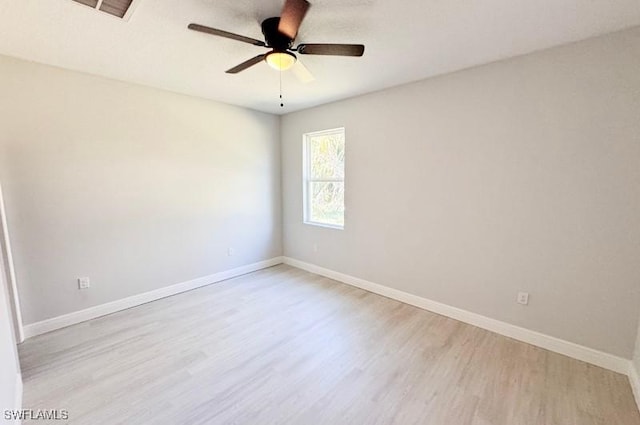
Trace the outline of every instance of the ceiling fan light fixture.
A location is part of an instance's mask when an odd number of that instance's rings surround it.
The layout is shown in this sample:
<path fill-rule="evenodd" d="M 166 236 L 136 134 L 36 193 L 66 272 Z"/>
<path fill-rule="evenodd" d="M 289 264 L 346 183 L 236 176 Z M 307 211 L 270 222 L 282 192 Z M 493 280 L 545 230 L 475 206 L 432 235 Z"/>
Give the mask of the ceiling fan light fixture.
<path fill-rule="evenodd" d="M 280 71 L 284 71 L 290 69 L 295 63 L 297 59 L 293 53 L 281 51 L 272 51 L 265 56 L 265 61 L 274 69 Z"/>
<path fill-rule="evenodd" d="M 337 44 L 333 43 L 313 44 L 299 44 L 296 48 L 294 43 L 300 26 L 310 6 L 309 0 L 284 0 L 284 5 L 280 16 L 271 17 L 262 21 L 261 26 L 265 41 L 194 23 L 188 24 L 188 29 L 269 49 L 267 53 L 258 55 L 226 71 L 227 74 L 237 74 L 264 61 L 271 67 L 279 71 L 291 69 L 304 83 L 314 79 L 305 68 L 301 63 L 294 67 L 297 61 L 297 56 L 293 52 L 304 55 L 346 56 L 359 57 L 363 55 L 365 46 L 360 44 Z M 110 1 L 132 1 L 130 0 L 100 0 L 100 3 Z M 78 1 L 97 1 L 95 0 L 74 0 Z"/>

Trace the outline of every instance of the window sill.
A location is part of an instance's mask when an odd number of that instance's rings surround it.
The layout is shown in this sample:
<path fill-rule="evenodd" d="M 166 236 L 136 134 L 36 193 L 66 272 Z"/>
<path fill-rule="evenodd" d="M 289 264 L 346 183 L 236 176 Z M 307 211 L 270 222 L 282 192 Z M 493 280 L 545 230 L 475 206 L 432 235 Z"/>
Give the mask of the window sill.
<path fill-rule="evenodd" d="M 333 225 L 324 223 L 320 223 L 308 221 L 303 221 L 303 224 L 319 227 L 327 228 L 337 230 L 344 230 L 344 226 Z"/>

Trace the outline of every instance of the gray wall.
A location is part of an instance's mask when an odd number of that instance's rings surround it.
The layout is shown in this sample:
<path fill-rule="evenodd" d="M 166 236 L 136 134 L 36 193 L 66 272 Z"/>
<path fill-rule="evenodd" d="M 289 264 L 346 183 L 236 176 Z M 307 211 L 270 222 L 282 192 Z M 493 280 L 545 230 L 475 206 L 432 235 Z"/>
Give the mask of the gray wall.
<path fill-rule="evenodd" d="M 28 324 L 158 288 L 281 255 L 281 222 L 279 117 L 267 114 L 8 58 L 0 56 L 0 168 L 24 322 Z M 85 292 L 77 289 L 76 278 L 89 275 L 93 287 Z M 227 256 L 228 247 L 235 248 L 235 256 Z"/>
<path fill-rule="evenodd" d="M 537 53 L 287 115 L 282 119 L 284 248 L 285 255 L 630 359 L 634 348 L 639 312 L 640 172 L 640 29 L 636 29 Z M 346 224 L 343 232 L 302 224 L 302 133 L 341 126 L 346 127 Z M 531 292 L 530 305 L 525 308 L 514 301 L 519 290 Z"/>
<path fill-rule="evenodd" d="M 639 324 L 635 350 L 633 359 L 633 363 L 635 367 L 637 372 L 640 373 L 640 324 Z"/>

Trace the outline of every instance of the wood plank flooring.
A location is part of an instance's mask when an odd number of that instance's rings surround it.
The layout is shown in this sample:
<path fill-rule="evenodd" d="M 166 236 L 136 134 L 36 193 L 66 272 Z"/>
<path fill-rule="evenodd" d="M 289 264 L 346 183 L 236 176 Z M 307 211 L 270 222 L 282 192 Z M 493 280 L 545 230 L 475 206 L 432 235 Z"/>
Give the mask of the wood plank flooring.
<path fill-rule="evenodd" d="M 514 425 L 640 425 L 640 418 L 626 377 L 294 268 L 281 265 L 30 339 L 20 346 L 25 391 L 24 409 L 68 409 L 70 417 L 66 423 L 94 425 L 139 424 L 248 424 L 337 425 L 341 424 Z"/>

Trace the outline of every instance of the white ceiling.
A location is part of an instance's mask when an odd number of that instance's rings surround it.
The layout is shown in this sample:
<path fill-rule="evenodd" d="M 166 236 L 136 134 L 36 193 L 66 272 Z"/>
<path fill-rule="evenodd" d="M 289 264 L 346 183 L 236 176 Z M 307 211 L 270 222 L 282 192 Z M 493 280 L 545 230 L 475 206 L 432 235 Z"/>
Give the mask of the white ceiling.
<path fill-rule="evenodd" d="M 225 70 L 263 52 L 263 48 L 187 30 L 187 24 L 194 22 L 261 39 L 260 21 L 278 15 L 284 0 L 139 0 L 129 21 L 124 21 L 67 0 L 1 0 L 0 5 L 0 53 L 25 59 L 206 98 L 273 113 L 284 113 L 408 82 L 607 33 L 640 24 L 640 0 L 314 0 L 296 42 L 362 43 L 367 46 L 363 58 L 303 56 L 302 60 L 315 76 L 316 82 L 302 84 L 289 72 L 283 73 L 284 108 L 280 108 L 278 98 L 279 74 L 263 62 L 238 75 L 225 74 Z"/>

